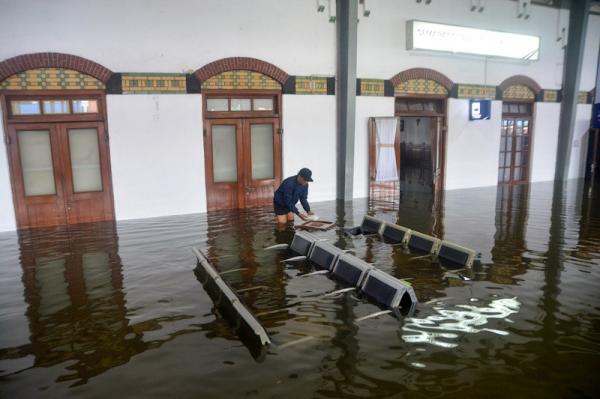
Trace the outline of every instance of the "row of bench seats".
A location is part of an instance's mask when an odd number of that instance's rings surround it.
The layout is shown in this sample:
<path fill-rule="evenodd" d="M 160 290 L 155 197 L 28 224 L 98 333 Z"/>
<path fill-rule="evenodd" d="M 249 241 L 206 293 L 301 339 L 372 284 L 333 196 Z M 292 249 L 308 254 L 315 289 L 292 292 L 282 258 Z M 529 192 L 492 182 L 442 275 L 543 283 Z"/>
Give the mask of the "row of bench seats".
<path fill-rule="evenodd" d="M 405 245 L 410 249 L 419 252 L 431 254 L 437 256 L 442 263 L 452 266 L 471 267 L 477 253 L 472 250 L 447 241 L 442 240 L 407 228 L 393 223 L 386 222 L 370 216 L 365 215 L 360 226 L 345 230 L 348 235 L 379 235 L 384 241 L 394 245 Z"/>
<path fill-rule="evenodd" d="M 418 302 L 413 289 L 409 284 L 375 268 L 371 265 L 352 255 L 347 253 L 331 244 L 320 240 L 312 234 L 304 232 L 296 232 L 289 249 L 305 257 L 317 267 L 328 271 L 332 278 L 352 287 L 356 287 L 363 295 L 381 305 L 391 309 L 407 308 Z"/>

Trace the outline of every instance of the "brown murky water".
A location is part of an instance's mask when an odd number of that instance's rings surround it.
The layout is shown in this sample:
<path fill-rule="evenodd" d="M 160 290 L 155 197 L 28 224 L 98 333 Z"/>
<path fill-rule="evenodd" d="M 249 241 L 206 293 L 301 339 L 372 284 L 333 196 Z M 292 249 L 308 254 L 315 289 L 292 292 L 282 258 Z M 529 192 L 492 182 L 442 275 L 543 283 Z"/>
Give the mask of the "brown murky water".
<path fill-rule="evenodd" d="M 280 262 L 287 254 L 262 248 L 291 241 L 292 229 L 276 229 L 269 209 L 152 219 L 83 226 L 61 230 L 0 234 L 0 397 L 322 397 L 530 397 L 598 397 L 600 388 L 600 201 L 598 192 L 590 199 L 581 182 L 570 182 L 561 195 L 554 196 L 552 183 L 500 189 L 490 188 L 449 192 L 437 208 L 428 200 L 404 199 L 397 210 L 370 206 L 377 216 L 478 250 L 481 260 L 470 270 L 452 271 L 371 238 L 346 238 L 339 229 L 321 233 L 339 247 L 353 249 L 357 256 L 398 277 L 410 279 L 421 302 L 412 316 L 397 318 L 387 315 L 357 323 L 358 318 L 380 309 L 350 294 L 317 299 L 338 286 L 324 275 L 300 278 L 307 265 L 285 266 Z M 236 289 L 265 286 L 240 294 L 255 313 L 287 308 L 260 318 L 275 345 L 255 357 L 233 334 L 228 324 L 217 315 L 213 304 L 194 274 L 195 260 L 190 250 L 193 245 L 205 249 L 218 271 L 246 268 L 223 276 Z M 314 207 L 321 218 L 332 218 L 345 228 L 359 223 L 370 204 L 366 200 L 340 205 L 322 202 Z M 306 338 L 301 344 L 285 346 L 301 338 Z"/>

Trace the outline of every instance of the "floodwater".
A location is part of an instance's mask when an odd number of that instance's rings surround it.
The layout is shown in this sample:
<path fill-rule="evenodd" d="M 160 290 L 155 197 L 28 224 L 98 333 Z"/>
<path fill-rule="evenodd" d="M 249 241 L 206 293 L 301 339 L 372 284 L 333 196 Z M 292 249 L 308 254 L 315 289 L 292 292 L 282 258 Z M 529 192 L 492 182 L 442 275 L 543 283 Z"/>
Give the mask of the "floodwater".
<path fill-rule="evenodd" d="M 254 397 L 332 398 L 395 397 L 495 397 L 562 398 L 599 397 L 600 385 L 600 195 L 597 190 L 591 197 L 581 182 L 573 181 L 555 193 L 551 184 L 451 191 L 435 204 L 428 200 L 403 199 L 398 210 L 363 200 L 344 204 L 320 203 L 313 206 L 322 219 L 334 219 L 342 227 L 358 225 L 365 212 L 479 251 L 477 264 L 466 270 L 446 270 L 433 261 L 383 243 L 375 237 L 345 237 L 340 229 L 317 233 L 340 247 L 354 251 L 355 255 L 398 277 L 410 279 L 420 302 L 408 316 L 385 315 L 360 321 L 362 317 L 381 310 L 353 293 L 322 297 L 340 286 L 324 275 L 300 277 L 311 270 L 306 264 L 285 265 L 280 261 L 290 255 L 284 251 L 264 251 L 265 246 L 291 242 L 292 228 L 276 229 L 269 208 L 77 226 L 68 229 L 0 234 L 0 397 L 94 397 L 192 397 L 215 398 Z M 235 290 L 251 289 L 239 294 L 267 330 L 274 344 L 259 353 L 240 342 L 220 314 L 196 277 L 192 245 L 203 249 L 219 272 Z"/>

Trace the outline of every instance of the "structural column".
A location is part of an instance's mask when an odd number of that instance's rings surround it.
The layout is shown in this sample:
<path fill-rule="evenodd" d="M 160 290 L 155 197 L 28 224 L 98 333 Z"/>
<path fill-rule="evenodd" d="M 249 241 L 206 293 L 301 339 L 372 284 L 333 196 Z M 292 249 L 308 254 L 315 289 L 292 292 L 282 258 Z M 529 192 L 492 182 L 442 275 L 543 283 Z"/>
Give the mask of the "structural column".
<path fill-rule="evenodd" d="M 568 42 L 564 59 L 561 112 L 560 117 L 555 176 L 555 180 L 564 180 L 568 178 L 573 136 L 578 100 L 578 96 L 585 39 L 587 29 L 590 4 L 590 0 L 577 0 L 571 2 L 569 22 Z"/>
<path fill-rule="evenodd" d="M 356 76 L 357 54 L 357 44 L 358 0 L 336 0 L 336 17 L 337 71 L 336 93 L 337 107 L 337 199 L 346 201 L 352 199 L 353 193 L 354 150 L 355 130 Z"/>

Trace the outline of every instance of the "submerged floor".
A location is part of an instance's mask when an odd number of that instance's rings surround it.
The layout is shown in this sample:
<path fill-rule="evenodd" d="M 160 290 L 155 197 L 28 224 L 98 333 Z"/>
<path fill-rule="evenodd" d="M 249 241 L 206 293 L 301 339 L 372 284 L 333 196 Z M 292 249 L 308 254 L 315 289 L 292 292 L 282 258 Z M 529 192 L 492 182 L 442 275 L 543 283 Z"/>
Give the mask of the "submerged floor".
<path fill-rule="evenodd" d="M 553 200 L 553 184 L 451 191 L 436 209 L 430 201 L 404 198 L 396 211 L 378 205 L 371 210 L 380 217 L 481 251 L 480 263 L 469 270 L 452 272 L 372 238 L 347 238 L 338 230 L 321 233 L 341 248 L 352 249 L 357 256 L 398 277 L 410 279 L 421 302 L 412 317 L 398 319 L 388 315 L 358 323 L 357 319 L 379 309 L 351 295 L 315 300 L 337 286 L 324 276 L 298 277 L 307 267 L 282 265 L 283 254 L 262 248 L 291 240 L 293 230 L 275 228 L 270 208 L 80 226 L 66 230 L 0 234 L 0 397 L 165 397 L 237 397 L 241 396 L 348 397 L 592 397 L 600 391 L 597 371 L 600 363 L 600 194 L 589 197 L 581 182 L 572 182 Z M 265 286 L 241 295 L 255 313 L 287 308 L 260 318 L 276 345 L 255 359 L 232 333 L 228 324 L 214 313 L 213 304 L 192 271 L 196 263 L 190 247 L 203 248 L 219 271 L 246 268 L 223 276 L 236 289 Z M 358 224 L 371 204 L 363 200 L 339 206 L 332 202 L 314 205 L 318 215 L 347 227 Z M 286 343 L 310 336 L 301 344 L 286 347 Z"/>

